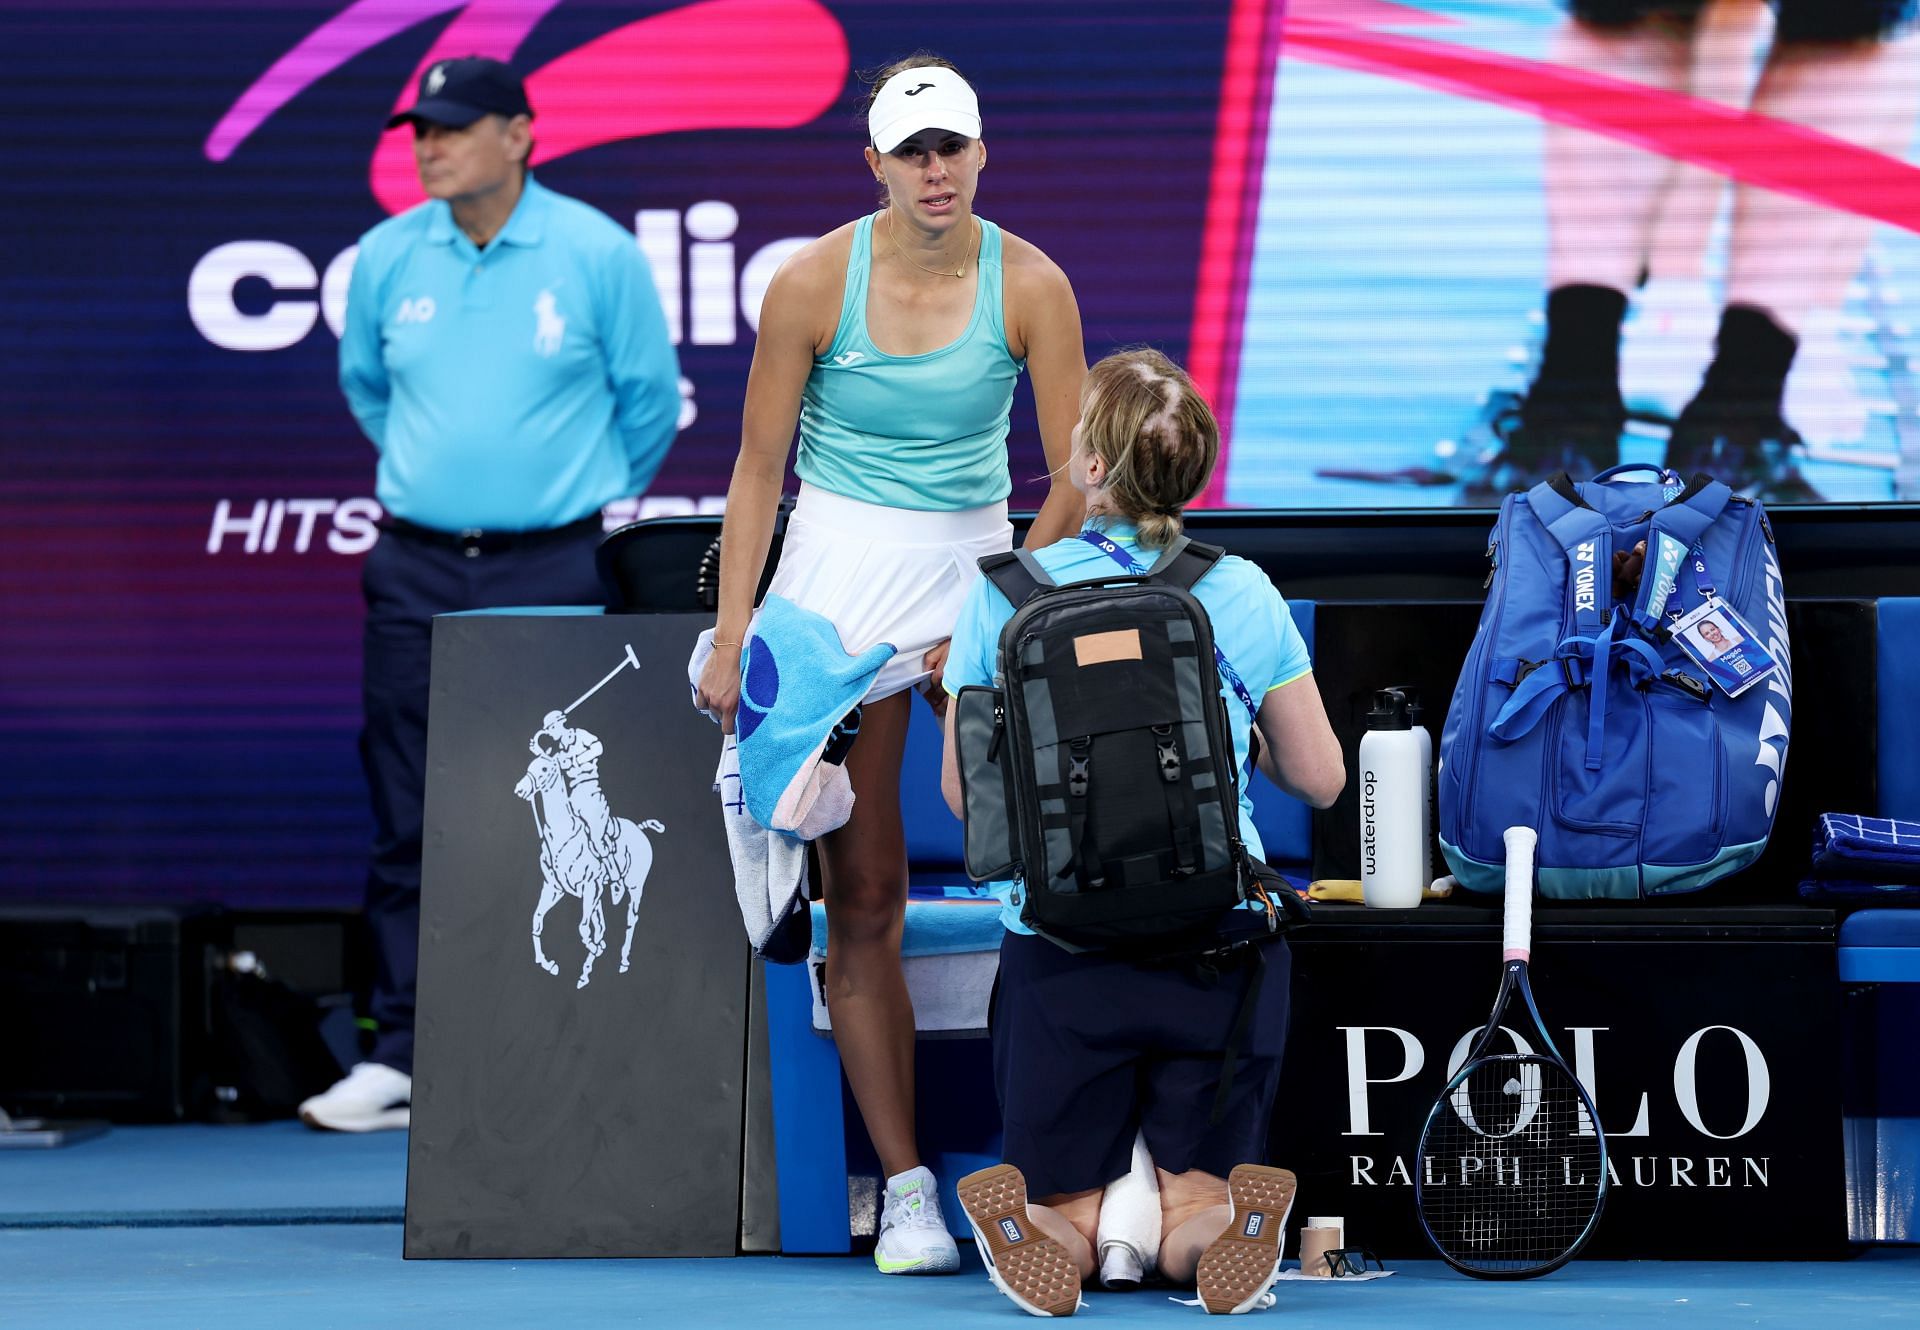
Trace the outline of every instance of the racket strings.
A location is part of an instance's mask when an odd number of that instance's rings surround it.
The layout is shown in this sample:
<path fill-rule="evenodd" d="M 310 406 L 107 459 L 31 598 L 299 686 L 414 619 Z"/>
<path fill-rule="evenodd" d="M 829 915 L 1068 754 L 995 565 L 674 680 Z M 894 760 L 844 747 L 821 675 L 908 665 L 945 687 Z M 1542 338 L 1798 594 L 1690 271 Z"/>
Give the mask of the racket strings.
<path fill-rule="evenodd" d="M 1461 1265 L 1490 1273 L 1518 1273 L 1555 1263 L 1584 1237 L 1599 1205 L 1604 1185 L 1603 1148 L 1576 1082 L 1561 1064 L 1545 1059 L 1510 1055 L 1478 1061 L 1467 1068 L 1427 1126 L 1417 1156 L 1419 1203 L 1423 1221 L 1436 1244 Z"/>

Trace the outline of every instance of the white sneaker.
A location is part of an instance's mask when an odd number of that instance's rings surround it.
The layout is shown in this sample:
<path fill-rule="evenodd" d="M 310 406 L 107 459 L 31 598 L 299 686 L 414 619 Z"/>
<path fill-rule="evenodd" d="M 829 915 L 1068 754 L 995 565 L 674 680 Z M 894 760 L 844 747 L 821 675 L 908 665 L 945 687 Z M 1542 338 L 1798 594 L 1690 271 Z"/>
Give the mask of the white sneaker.
<path fill-rule="evenodd" d="M 1108 1184 L 1103 1195 L 1097 1229 L 1097 1247 L 1102 1285 L 1111 1290 L 1134 1290 L 1157 1268 L 1157 1257 L 1162 1235 L 1162 1213 L 1156 1170 L 1141 1133 L 1137 1133 L 1132 1149 L 1129 1173 Z"/>
<path fill-rule="evenodd" d="M 940 1208 L 936 1178 L 923 1165 L 887 1179 L 874 1257 L 876 1265 L 883 1274 L 941 1274 L 959 1271 L 958 1247 L 947 1229 Z"/>
<path fill-rule="evenodd" d="M 301 1103 L 298 1117 L 311 1127 L 336 1131 L 359 1132 L 409 1128 L 410 1119 L 411 1076 L 377 1063 L 359 1063 L 343 1078 L 326 1091 Z"/>
<path fill-rule="evenodd" d="M 1048 1317 L 1072 1316 L 1081 1306 L 1081 1273 L 1063 1245 L 1045 1233 L 1028 1204 L 1025 1178 L 1016 1166 L 1004 1163 L 964 1176 L 958 1183 L 957 1194 L 971 1227 L 978 1252 L 991 1284 L 1029 1315 Z"/>
<path fill-rule="evenodd" d="M 1272 1306 L 1270 1288 L 1278 1276 L 1284 1250 L 1285 1227 L 1297 1187 L 1296 1176 L 1289 1170 L 1241 1163 L 1227 1177 L 1233 1216 L 1222 1232 L 1202 1253 L 1196 1271 L 1196 1290 L 1209 1314 L 1239 1314 Z"/>

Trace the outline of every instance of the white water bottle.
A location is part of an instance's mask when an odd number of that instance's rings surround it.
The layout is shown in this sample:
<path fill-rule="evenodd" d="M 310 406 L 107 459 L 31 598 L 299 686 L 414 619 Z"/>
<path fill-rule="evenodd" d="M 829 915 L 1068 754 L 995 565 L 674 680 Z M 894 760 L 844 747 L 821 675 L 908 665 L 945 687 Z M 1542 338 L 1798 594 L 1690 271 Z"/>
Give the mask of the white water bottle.
<path fill-rule="evenodd" d="M 1412 723 L 1409 698 L 1403 689 L 1391 688 L 1377 692 L 1359 750 L 1361 883 L 1366 906 L 1374 908 L 1413 908 L 1421 903 L 1430 865 L 1423 834 L 1427 803 L 1427 782 L 1422 740 L 1432 741 Z"/>

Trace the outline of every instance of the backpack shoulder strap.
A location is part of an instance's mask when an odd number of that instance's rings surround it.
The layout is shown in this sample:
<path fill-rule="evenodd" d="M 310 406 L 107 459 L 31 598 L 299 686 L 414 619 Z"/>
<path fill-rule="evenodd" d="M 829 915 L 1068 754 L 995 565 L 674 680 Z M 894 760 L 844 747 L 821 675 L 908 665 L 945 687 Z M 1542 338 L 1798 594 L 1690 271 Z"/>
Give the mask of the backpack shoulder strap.
<path fill-rule="evenodd" d="M 1153 581 L 1190 591 L 1194 585 L 1225 557 L 1225 550 L 1221 547 L 1193 541 L 1182 534 L 1158 559 L 1148 575 Z"/>
<path fill-rule="evenodd" d="M 1606 518 L 1591 507 L 1563 472 L 1534 486 L 1526 495 L 1529 506 L 1567 557 L 1568 580 L 1564 592 L 1576 635 L 1592 637 L 1600 632 L 1611 597 L 1611 528 Z"/>
<path fill-rule="evenodd" d="M 1562 593 L 1574 632 L 1556 645 L 1551 656 L 1560 667 L 1552 672 L 1537 670 L 1510 695 L 1488 731 L 1498 738 L 1512 738 L 1531 730 L 1557 698 L 1575 684 L 1567 659 L 1585 663 L 1591 684 L 1586 768 L 1599 770 L 1605 737 L 1612 649 L 1618 625 L 1612 617 L 1611 524 L 1587 502 L 1564 471 L 1528 490 L 1525 501 L 1564 554 L 1567 571 Z"/>
<path fill-rule="evenodd" d="M 1031 553 L 1022 548 L 982 557 L 978 562 L 981 573 L 1018 609 L 1033 596 L 1057 585 Z"/>

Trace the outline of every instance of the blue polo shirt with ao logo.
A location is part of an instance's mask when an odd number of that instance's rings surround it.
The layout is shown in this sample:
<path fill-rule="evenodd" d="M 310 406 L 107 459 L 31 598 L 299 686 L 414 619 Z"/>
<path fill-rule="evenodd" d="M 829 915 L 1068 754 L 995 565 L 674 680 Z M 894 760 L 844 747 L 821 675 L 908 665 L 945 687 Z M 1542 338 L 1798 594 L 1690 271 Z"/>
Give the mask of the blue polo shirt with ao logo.
<path fill-rule="evenodd" d="M 507 223 L 483 252 L 459 229 L 446 202 L 432 200 L 375 226 L 363 237 L 352 275 L 340 351 L 340 381 L 354 415 L 379 452 L 375 494 L 388 513 L 436 530 L 530 530 L 564 525 L 645 488 L 658 469 L 675 432 L 680 406 L 678 365 L 652 278 L 631 234 L 588 205 L 545 189 L 530 177 Z"/>

